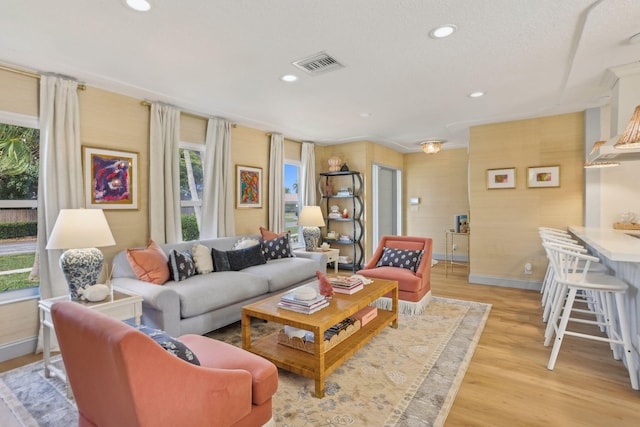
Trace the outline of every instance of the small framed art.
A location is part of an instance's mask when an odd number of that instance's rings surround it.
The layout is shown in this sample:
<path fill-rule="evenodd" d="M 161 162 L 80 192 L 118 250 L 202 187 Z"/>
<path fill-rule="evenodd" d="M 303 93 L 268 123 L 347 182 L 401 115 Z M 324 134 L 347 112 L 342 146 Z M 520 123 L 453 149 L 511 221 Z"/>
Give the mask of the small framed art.
<path fill-rule="evenodd" d="M 504 168 L 500 169 L 491 169 L 487 170 L 487 189 L 500 189 L 515 188 L 516 184 L 515 177 L 515 168 Z"/>
<path fill-rule="evenodd" d="M 542 167 L 528 167 L 528 188 L 560 187 L 560 166 L 544 166 Z"/>
<path fill-rule="evenodd" d="M 262 207 L 262 169 L 260 168 L 238 165 L 236 166 L 237 174 L 237 208 L 258 208 Z"/>
<path fill-rule="evenodd" d="M 115 209 L 138 209 L 138 153 L 83 146 L 83 166 L 84 172 L 86 208 Z"/>

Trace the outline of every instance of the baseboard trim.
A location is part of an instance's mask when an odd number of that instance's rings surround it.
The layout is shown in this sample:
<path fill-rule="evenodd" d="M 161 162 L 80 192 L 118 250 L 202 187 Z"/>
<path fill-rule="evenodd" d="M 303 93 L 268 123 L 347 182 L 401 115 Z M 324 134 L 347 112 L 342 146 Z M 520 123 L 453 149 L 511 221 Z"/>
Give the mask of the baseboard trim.
<path fill-rule="evenodd" d="M 470 274 L 468 279 L 469 283 L 474 284 L 497 286 L 529 290 L 540 290 L 542 285 L 541 281 L 526 280 L 496 277 Z"/>
<path fill-rule="evenodd" d="M 37 344 L 37 336 L 31 337 L 9 343 L 4 344 L 0 346 L 0 362 L 2 362 L 16 358 L 22 356 L 35 353 Z"/>

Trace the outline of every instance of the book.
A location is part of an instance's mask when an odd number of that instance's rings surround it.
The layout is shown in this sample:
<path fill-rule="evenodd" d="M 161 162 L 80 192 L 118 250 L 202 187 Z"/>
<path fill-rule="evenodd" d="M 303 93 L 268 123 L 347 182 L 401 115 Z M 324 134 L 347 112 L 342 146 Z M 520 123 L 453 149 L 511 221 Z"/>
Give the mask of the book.
<path fill-rule="evenodd" d="M 335 287 L 348 288 L 352 288 L 363 284 L 362 280 L 356 277 L 338 276 L 330 276 L 328 278 L 331 285 Z"/>
<path fill-rule="evenodd" d="M 458 233 L 468 233 L 469 231 L 468 220 L 468 215 L 466 214 L 462 214 L 458 215 L 455 215 L 454 218 L 455 232 Z"/>
<path fill-rule="evenodd" d="M 346 288 L 338 286 L 333 286 L 334 292 L 344 294 L 348 294 L 350 295 L 355 293 L 359 291 L 365 287 L 362 283 L 354 287 Z"/>
<path fill-rule="evenodd" d="M 314 299 L 308 300 L 300 300 L 295 297 L 295 291 L 286 294 L 281 297 L 281 301 L 290 303 L 303 306 L 311 306 L 326 299 L 324 295 L 318 294 Z"/>
<path fill-rule="evenodd" d="M 317 306 L 312 308 L 288 304 L 281 302 L 278 303 L 277 306 L 284 309 L 304 314 L 312 314 L 328 306 L 329 306 L 329 301 L 325 301 Z"/>
<path fill-rule="evenodd" d="M 278 303 L 283 306 L 297 308 L 305 310 L 311 310 L 321 305 L 323 305 L 329 302 L 325 299 L 323 299 L 311 305 L 306 305 L 298 304 L 294 302 L 290 302 L 285 300 L 282 300 Z"/>

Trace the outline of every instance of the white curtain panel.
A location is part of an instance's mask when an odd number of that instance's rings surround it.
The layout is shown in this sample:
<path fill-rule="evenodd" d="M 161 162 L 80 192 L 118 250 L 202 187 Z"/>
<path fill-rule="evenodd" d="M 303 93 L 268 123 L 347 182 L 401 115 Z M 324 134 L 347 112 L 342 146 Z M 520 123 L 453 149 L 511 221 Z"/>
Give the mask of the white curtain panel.
<path fill-rule="evenodd" d="M 202 216 L 200 238 L 205 239 L 230 236 L 235 236 L 234 203 L 234 174 L 231 161 L 231 140 L 230 123 L 222 119 L 213 118 L 208 120 L 206 135 L 206 148 L 205 152 L 203 185 L 205 189 L 202 202 Z"/>
<path fill-rule="evenodd" d="M 301 184 L 299 187 L 301 196 L 302 206 L 316 206 L 316 191 L 315 168 L 315 144 L 311 142 L 303 142 L 301 150 Z"/>
<path fill-rule="evenodd" d="M 269 180 L 269 229 L 274 232 L 279 233 L 283 231 L 285 222 L 284 217 L 284 137 L 280 134 L 271 134 L 270 151 Z"/>
<path fill-rule="evenodd" d="M 40 156 L 38 194 L 38 216 L 37 261 L 32 274 L 40 277 L 40 298 L 45 299 L 68 294 L 69 290 L 59 265 L 59 261 L 62 251 L 45 249 L 49 237 L 61 209 L 83 208 L 82 171 L 81 146 L 78 96 L 77 91 L 77 82 L 53 76 L 43 75 L 40 80 L 40 105 L 39 109 L 40 135 Z M 42 330 L 40 330 L 37 347 L 38 352 L 42 351 Z M 51 349 L 57 349 L 55 334 L 52 337 Z"/>
<path fill-rule="evenodd" d="M 175 107 L 152 102 L 151 109 L 150 143 L 149 210 L 150 236 L 156 243 L 174 243 L 182 240 L 181 220 L 180 216 L 179 165 L 180 117 L 180 111 Z"/>

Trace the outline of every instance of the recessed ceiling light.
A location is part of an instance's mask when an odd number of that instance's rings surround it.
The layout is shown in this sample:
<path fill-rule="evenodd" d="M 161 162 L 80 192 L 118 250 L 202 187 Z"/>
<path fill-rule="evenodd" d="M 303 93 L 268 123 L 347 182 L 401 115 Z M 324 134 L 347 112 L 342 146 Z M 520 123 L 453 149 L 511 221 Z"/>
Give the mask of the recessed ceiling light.
<path fill-rule="evenodd" d="M 125 2 L 128 7 L 136 11 L 144 12 L 150 10 L 151 6 L 151 4 L 146 0 L 126 0 Z"/>
<path fill-rule="evenodd" d="M 292 74 L 287 74 L 280 77 L 281 81 L 286 82 L 293 82 L 297 81 L 298 77 Z"/>
<path fill-rule="evenodd" d="M 485 93 L 481 91 L 477 91 L 469 94 L 468 96 L 472 98 L 477 98 L 481 97 L 485 95 Z"/>
<path fill-rule="evenodd" d="M 442 26 L 441 26 L 434 29 L 429 33 L 430 37 L 437 39 L 445 38 L 451 36 L 457 29 L 458 28 L 454 25 L 450 24 Z"/>
<path fill-rule="evenodd" d="M 365 118 L 370 118 L 372 114 L 367 112 L 362 112 L 358 115 L 360 115 L 360 117 Z"/>

